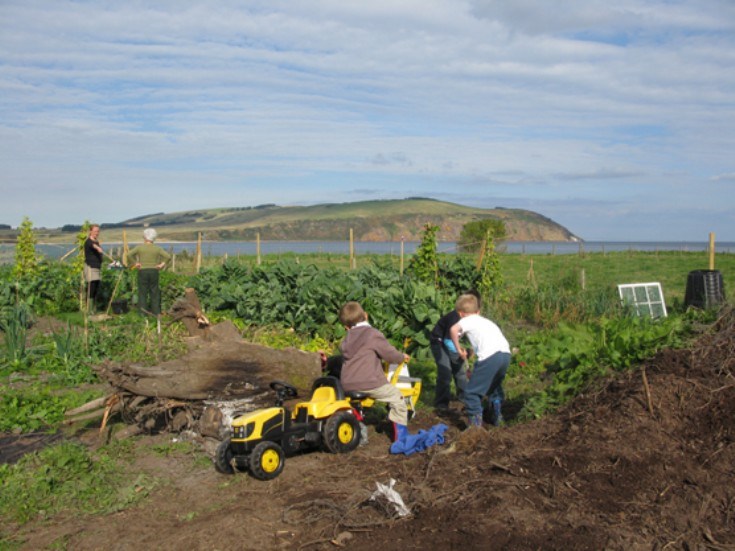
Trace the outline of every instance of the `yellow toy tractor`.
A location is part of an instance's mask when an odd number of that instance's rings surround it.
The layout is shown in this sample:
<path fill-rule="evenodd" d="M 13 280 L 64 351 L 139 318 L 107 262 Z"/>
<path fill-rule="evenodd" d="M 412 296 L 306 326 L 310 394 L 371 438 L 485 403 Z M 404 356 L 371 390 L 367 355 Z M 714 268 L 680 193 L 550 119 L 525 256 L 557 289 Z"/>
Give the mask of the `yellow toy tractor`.
<path fill-rule="evenodd" d="M 344 392 L 340 382 L 335 376 L 317 377 L 312 386 L 312 393 L 309 401 L 296 403 L 292 411 L 283 405 L 285 400 L 298 397 L 298 389 L 282 381 L 274 381 L 269 385 L 276 393 L 276 402 L 274 407 L 257 410 L 235 418 L 231 425 L 231 436 L 220 443 L 215 454 L 215 468 L 221 473 L 232 474 L 237 470 L 247 470 L 258 480 L 270 480 L 276 478 L 283 470 L 286 457 L 312 449 L 323 449 L 332 453 L 349 453 L 359 446 L 361 436 L 360 427 L 363 408 L 372 406 L 374 401 L 362 392 Z M 398 387 L 404 395 L 411 417 L 421 390 L 421 380 L 403 376 L 401 366 L 393 372 L 387 371 L 390 382 Z"/>

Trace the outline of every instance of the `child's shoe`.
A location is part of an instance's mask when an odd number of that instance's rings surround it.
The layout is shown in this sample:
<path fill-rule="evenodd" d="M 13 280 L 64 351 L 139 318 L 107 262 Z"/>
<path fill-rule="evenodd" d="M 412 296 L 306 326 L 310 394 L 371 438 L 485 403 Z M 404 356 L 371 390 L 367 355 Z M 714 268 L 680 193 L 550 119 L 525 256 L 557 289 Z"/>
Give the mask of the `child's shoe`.
<path fill-rule="evenodd" d="M 401 425 L 394 422 L 393 425 L 394 430 L 393 437 L 393 442 L 401 442 L 405 441 L 406 437 L 408 434 L 408 430 L 406 425 Z"/>
<path fill-rule="evenodd" d="M 482 415 L 481 413 L 479 414 L 472 414 L 468 416 L 468 428 L 477 427 L 482 427 Z"/>
<path fill-rule="evenodd" d="M 503 419 L 501 409 L 502 404 L 501 400 L 493 400 L 492 404 L 493 406 L 493 415 L 492 424 L 497 427 L 503 425 Z"/>

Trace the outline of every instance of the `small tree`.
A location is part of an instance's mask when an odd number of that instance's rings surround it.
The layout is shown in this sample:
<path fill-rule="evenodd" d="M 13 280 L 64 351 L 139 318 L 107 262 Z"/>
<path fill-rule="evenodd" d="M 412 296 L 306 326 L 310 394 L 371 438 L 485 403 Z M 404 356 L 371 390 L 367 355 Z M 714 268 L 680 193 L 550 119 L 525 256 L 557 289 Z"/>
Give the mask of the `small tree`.
<path fill-rule="evenodd" d="M 409 262 L 408 273 L 413 277 L 418 280 L 434 286 L 438 286 L 438 273 L 437 250 L 436 235 L 439 229 L 437 225 L 425 224 L 421 242 L 416 252 Z"/>
<path fill-rule="evenodd" d="M 500 240 L 505 238 L 507 234 L 505 224 L 501 219 L 485 218 L 479 220 L 471 221 L 464 225 L 461 231 L 458 243 L 459 251 L 469 253 L 475 253 L 479 251 L 486 242 L 486 236 L 489 231 L 495 240 Z"/>
<path fill-rule="evenodd" d="M 85 280 L 84 273 L 85 258 L 84 247 L 91 225 L 89 221 L 85 220 L 75 238 L 76 246 L 78 252 L 72 263 L 74 272 L 79 278 L 80 285 L 79 290 L 79 303 L 80 311 L 84 311 L 87 300 L 87 284 Z"/>
<path fill-rule="evenodd" d="M 35 275 L 38 271 L 38 260 L 35 247 L 36 243 L 36 238 L 33 232 L 33 224 L 26 215 L 19 227 L 19 232 L 16 243 L 15 263 L 13 271 L 13 275 L 17 280 L 31 275 Z"/>
<path fill-rule="evenodd" d="M 78 253 L 73 262 L 74 272 L 78 274 L 82 272 L 85 264 L 84 255 L 84 247 L 91 225 L 91 223 L 86 219 L 75 238 L 76 246 Z"/>
<path fill-rule="evenodd" d="M 502 274 L 500 268 L 500 260 L 495 248 L 492 232 L 488 230 L 485 236 L 480 256 L 478 260 L 478 270 L 480 274 L 480 280 L 478 286 L 478 290 L 483 300 L 490 298 L 491 293 L 499 288 L 502 284 Z"/>

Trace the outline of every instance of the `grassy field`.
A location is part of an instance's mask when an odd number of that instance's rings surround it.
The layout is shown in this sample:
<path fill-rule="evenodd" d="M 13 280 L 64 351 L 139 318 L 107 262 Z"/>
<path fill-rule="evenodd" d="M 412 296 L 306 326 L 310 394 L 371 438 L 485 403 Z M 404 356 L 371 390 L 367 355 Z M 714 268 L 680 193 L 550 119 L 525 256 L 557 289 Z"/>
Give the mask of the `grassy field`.
<path fill-rule="evenodd" d="M 543 284 L 557 284 L 567 282 L 574 282 L 587 289 L 592 290 L 628 283 L 661 282 L 667 304 L 684 300 L 688 273 L 695 270 L 706 270 L 709 266 L 708 256 L 703 253 L 673 252 L 635 252 L 595 253 L 580 255 L 502 255 L 501 266 L 506 285 L 511 288 L 530 283 Z M 715 257 L 715 268 L 722 273 L 725 290 L 732 290 L 735 285 L 735 255 L 723 253 Z"/>

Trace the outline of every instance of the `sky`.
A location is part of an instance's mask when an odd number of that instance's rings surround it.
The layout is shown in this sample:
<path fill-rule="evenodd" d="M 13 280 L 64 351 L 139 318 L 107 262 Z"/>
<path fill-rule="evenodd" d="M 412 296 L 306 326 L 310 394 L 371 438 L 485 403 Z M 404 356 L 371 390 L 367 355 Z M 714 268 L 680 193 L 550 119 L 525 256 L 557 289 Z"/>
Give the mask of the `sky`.
<path fill-rule="evenodd" d="M 112 223 L 151 213 L 275 203 L 282 206 L 425 197 L 481 208 L 522 208 L 547 216 L 586 241 L 707 241 L 712 231 L 718 241 L 735 241 L 735 0 L 340 0 L 190 1 L 0 0 L 0 224 L 19 225 L 26 215 L 38 228 L 85 222 Z"/>

